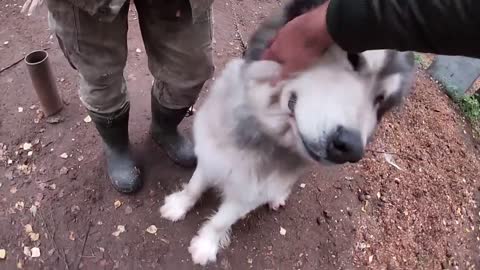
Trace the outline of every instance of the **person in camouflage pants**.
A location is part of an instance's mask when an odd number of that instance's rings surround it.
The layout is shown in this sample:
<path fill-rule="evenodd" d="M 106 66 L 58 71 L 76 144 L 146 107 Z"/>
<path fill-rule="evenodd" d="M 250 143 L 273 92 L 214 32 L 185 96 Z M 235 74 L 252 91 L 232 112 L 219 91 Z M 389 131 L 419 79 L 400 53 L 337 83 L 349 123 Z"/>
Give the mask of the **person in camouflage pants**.
<path fill-rule="evenodd" d="M 127 58 L 127 39 L 129 0 L 47 0 L 50 27 L 55 31 L 61 48 L 72 67 L 77 70 L 80 76 L 80 99 L 87 109 L 104 143 L 109 177 L 114 187 L 123 194 L 138 191 L 142 184 L 141 171 L 132 157 L 129 146 L 128 125 L 130 108 L 125 79 L 123 73 Z M 148 66 L 154 78 L 151 93 L 151 106 L 152 114 L 151 133 L 155 142 L 162 147 L 172 160 L 183 166 L 194 166 L 196 162 L 192 141 L 177 131 L 177 127 L 196 100 L 204 84 L 213 75 L 211 5 L 214 0 L 134 0 L 148 59 Z"/>

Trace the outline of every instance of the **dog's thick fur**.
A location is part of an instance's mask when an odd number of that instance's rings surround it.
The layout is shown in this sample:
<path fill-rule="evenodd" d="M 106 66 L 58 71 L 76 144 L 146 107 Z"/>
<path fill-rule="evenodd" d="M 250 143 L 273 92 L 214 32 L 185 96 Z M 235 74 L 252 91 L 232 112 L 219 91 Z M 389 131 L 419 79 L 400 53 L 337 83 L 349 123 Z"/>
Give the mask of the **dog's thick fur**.
<path fill-rule="evenodd" d="M 228 245 L 230 228 L 237 220 L 265 203 L 275 210 L 284 205 L 294 184 L 312 162 L 339 163 L 335 160 L 330 160 L 328 152 L 329 139 L 340 127 L 355 131 L 360 137 L 363 148 L 369 141 L 382 115 L 396 105 L 409 90 L 414 67 L 412 54 L 390 51 L 373 51 L 352 55 L 333 45 L 318 61 L 314 66 L 274 86 L 269 83 L 280 74 L 280 65 L 270 61 L 258 61 L 260 54 L 277 30 L 291 18 L 324 1 L 293 1 L 280 17 L 266 22 L 253 36 L 244 59 L 235 59 L 230 61 L 215 82 L 205 102 L 196 114 L 194 125 L 195 152 L 198 158 L 198 165 L 189 183 L 180 191 L 167 196 L 161 210 L 161 216 L 174 222 L 182 219 L 208 187 L 215 187 L 220 191 L 223 199 L 218 212 L 205 223 L 191 242 L 189 249 L 194 263 L 204 265 L 210 261 L 215 261 L 219 247 Z"/>

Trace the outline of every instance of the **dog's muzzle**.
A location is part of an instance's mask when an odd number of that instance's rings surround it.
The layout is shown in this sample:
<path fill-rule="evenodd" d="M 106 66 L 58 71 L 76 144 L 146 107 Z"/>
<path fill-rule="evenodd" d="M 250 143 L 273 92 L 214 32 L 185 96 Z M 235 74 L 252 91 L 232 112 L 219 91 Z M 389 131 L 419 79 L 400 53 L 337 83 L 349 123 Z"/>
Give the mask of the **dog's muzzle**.
<path fill-rule="evenodd" d="M 364 145 L 360 133 L 354 130 L 350 130 L 340 126 L 329 136 L 327 140 L 317 140 L 315 142 L 303 139 L 303 143 L 309 155 L 318 162 L 327 161 L 338 164 L 351 163 L 355 163 L 361 160 L 364 154 Z"/>

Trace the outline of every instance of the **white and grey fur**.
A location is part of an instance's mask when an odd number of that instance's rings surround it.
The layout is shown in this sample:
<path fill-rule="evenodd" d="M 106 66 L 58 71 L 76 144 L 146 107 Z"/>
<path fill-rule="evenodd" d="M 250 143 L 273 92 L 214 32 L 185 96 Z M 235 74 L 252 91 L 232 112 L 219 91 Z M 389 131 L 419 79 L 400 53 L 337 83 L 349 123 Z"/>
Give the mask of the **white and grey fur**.
<path fill-rule="evenodd" d="M 363 157 L 363 150 L 370 139 L 382 115 L 398 105 L 410 88 L 414 72 L 413 57 L 411 53 L 380 50 L 351 55 L 334 45 L 310 68 L 273 86 L 269 82 L 280 74 L 280 65 L 270 61 L 260 61 L 259 57 L 269 41 L 280 27 L 293 17 L 290 13 L 302 12 L 324 1 L 292 1 L 284 10 L 284 14 L 263 24 L 253 36 L 244 58 L 231 60 L 217 79 L 204 103 L 195 115 L 194 126 L 195 151 L 198 158 L 198 165 L 192 177 L 182 190 L 167 196 L 160 210 L 162 217 L 174 221 L 182 220 L 207 188 L 214 187 L 221 192 L 222 202 L 217 213 L 204 223 L 198 233 L 192 240 L 188 249 L 195 264 L 204 265 L 215 260 L 219 248 L 228 246 L 230 228 L 236 221 L 261 205 L 267 204 L 275 210 L 284 205 L 294 184 L 314 162 L 327 163 L 341 163 L 349 161 L 331 157 L 331 142 L 341 129 L 350 131 L 359 139 L 357 149 Z"/>

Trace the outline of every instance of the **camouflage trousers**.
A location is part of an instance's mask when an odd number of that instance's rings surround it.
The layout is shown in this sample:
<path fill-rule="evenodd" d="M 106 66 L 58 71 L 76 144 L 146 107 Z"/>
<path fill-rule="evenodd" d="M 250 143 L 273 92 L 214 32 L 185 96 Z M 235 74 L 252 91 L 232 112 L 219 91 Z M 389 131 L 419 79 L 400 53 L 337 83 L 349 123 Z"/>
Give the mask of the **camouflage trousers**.
<path fill-rule="evenodd" d="M 135 0 L 141 32 L 148 58 L 148 67 L 154 78 L 152 93 L 162 106 L 172 109 L 186 108 L 194 104 L 205 82 L 212 76 L 214 69 L 212 61 L 212 34 L 211 7 L 193 21 L 191 8 L 188 0 Z M 122 108 L 129 101 L 124 73 L 127 57 L 127 40 L 129 1 L 124 4 L 113 20 L 105 21 L 92 16 L 69 1 L 61 0 L 48 0 L 49 20 L 52 28 L 55 32 L 61 48 L 71 65 L 79 72 L 80 78 L 79 96 L 82 102 L 89 110 L 99 113 L 112 113 Z"/>

